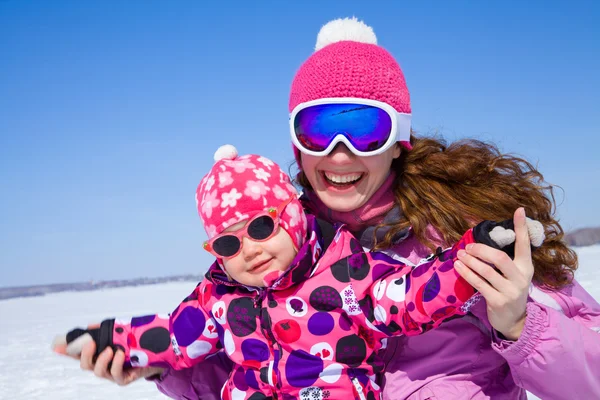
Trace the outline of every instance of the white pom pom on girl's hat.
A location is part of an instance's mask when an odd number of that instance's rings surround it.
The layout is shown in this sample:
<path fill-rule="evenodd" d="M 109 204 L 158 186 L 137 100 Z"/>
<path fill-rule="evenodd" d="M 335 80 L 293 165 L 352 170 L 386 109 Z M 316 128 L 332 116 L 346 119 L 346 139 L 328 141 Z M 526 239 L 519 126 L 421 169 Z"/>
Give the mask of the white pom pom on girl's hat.
<path fill-rule="evenodd" d="M 356 18 L 355 16 L 351 18 L 346 18 L 333 20 L 324 25 L 318 33 L 317 40 L 315 47 L 315 52 L 330 44 L 342 41 L 352 41 L 377 45 L 377 38 L 372 28 Z"/>
<path fill-rule="evenodd" d="M 231 160 L 235 159 L 238 155 L 237 149 L 232 145 L 228 144 L 227 144 L 218 148 L 213 157 L 215 162 L 225 159 Z"/>

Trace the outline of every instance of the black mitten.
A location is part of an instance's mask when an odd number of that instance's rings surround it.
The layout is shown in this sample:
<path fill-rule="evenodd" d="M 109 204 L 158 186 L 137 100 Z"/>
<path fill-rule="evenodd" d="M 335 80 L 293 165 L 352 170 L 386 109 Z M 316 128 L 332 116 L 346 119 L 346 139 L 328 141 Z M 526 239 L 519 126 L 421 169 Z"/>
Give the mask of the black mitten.
<path fill-rule="evenodd" d="M 113 335 L 114 319 L 109 319 L 102 322 L 99 327 L 86 329 L 76 328 L 70 331 L 65 335 L 59 335 L 55 337 L 52 347 L 56 352 L 76 357 L 80 355 L 83 347 L 92 340 L 96 343 L 96 351 L 93 360 L 95 361 L 97 357 L 102 351 L 108 347 L 113 347 Z"/>
<path fill-rule="evenodd" d="M 516 235 L 514 229 L 514 223 L 512 219 L 508 219 L 501 222 L 488 221 L 484 221 L 480 223 L 473 229 L 473 233 L 475 241 L 506 252 L 512 260 L 514 257 Z M 545 237 L 543 225 L 538 221 L 527 218 L 526 220 L 532 251 L 541 246 Z"/>

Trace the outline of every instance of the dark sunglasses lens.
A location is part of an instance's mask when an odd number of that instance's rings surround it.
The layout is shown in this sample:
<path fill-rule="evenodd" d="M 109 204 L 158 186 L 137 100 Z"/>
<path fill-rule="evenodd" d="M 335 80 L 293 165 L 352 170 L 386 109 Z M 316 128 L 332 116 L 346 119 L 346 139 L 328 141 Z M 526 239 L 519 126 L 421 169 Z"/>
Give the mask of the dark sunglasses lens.
<path fill-rule="evenodd" d="M 274 228 L 274 222 L 272 218 L 268 216 L 262 216 L 251 221 L 249 225 L 247 230 L 248 234 L 252 239 L 259 240 L 264 240 L 268 238 L 273 232 Z"/>
<path fill-rule="evenodd" d="M 223 257 L 228 257 L 232 256 L 237 253 L 240 248 L 240 243 L 239 239 L 235 236 L 231 235 L 227 235 L 221 237 L 214 241 L 212 245 L 214 252 L 218 254 Z"/>

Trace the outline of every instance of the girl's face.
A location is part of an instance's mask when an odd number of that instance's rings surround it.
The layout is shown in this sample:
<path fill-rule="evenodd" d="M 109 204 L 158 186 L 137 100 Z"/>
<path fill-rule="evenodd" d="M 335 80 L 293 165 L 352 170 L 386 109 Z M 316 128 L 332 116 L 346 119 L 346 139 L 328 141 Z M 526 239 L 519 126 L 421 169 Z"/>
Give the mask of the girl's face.
<path fill-rule="evenodd" d="M 297 251 L 291 238 L 287 232 L 279 226 L 277 233 L 269 239 L 265 241 L 255 241 L 247 237 L 243 237 L 241 250 L 236 256 L 229 259 L 223 259 L 223 264 L 225 269 L 232 279 L 244 285 L 260 287 L 265 286 L 263 279 L 270 273 L 276 272 L 277 273 L 287 270 L 296 256 Z M 224 231 L 226 232 L 235 231 L 243 228 L 248 221 L 246 220 L 233 225 Z"/>
<path fill-rule="evenodd" d="M 335 211 L 345 212 L 355 210 L 364 205 L 384 182 L 388 175 L 391 167 L 392 161 L 400 156 L 400 144 L 396 144 L 382 154 L 366 157 L 355 156 L 345 145 L 340 142 L 328 156 L 313 156 L 301 154 L 302 169 L 315 192 L 326 206 Z"/>

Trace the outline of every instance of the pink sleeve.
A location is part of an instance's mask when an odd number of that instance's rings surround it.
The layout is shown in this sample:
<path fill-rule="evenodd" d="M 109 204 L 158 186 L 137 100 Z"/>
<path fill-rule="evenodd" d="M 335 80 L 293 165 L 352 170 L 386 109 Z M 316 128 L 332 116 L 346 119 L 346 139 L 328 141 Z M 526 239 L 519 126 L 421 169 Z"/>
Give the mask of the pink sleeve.
<path fill-rule="evenodd" d="M 515 342 L 500 340 L 493 344 L 494 349 L 508 361 L 514 381 L 521 387 L 541 398 L 556 398 L 583 399 L 600 398 L 600 305 L 575 281 L 572 286 L 560 292 L 549 293 L 534 287 L 531 294 L 533 298 L 528 304 L 526 323 L 521 337 Z"/>
<path fill-rule="evenodd" d="M 402 335 L 413 336 L 423 333 L 438 326 L 444 321 L 456 315 L 463 315 L 467 312 L 462 307 L 475 293 L 474 289 L 455 271 L 454 266 L 458 251 L 474 241 L 471 229 L 453 247 L 440 253 L 413 269 L 409 266 L 376 252 L 366 253 L 369 263 L 372 267 L 372 276 L 376 279 L 373 283 L 368 280 L 358 280 L 355 274 L 350 273 L 352 279 L 352 287 L 358 299 L 360 306 L 366 317 L 377 330 L 382 332 L 382 337 Z M 376 338 L 380 339 L 379 335 L 375 330 Z"/>
<path fill-rule="evenodd" d="M 126 357 L 125 362 L 130 364 L 134 367 L 142 367 L 150 365 L 162 366 L 166 364 L 175 369 L 181 369 L 188 368 L 204 360 L 207 356 L 215 353 L 219 350 L 217 345 L 219 340 L 215 322 L 204 307 L 210 300 L 210 293 L 205 293 L 207 288 L 205 279 L 169 316 L 151 315 L 133 318 L 129 321 L 115 320 L 112 339 L 115 346 L 122 348 Z"/>

